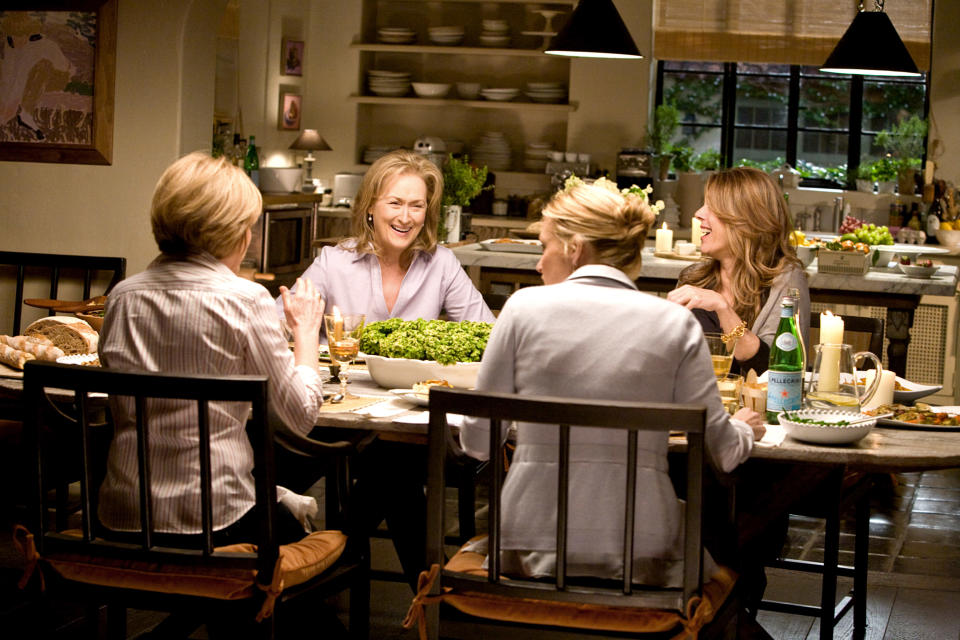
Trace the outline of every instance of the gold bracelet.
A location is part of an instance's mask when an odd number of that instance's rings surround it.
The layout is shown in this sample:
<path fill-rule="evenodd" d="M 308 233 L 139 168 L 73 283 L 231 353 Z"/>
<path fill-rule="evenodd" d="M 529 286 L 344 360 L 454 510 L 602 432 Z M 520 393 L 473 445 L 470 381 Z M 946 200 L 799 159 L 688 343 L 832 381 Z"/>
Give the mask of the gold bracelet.
<path fill-rule="evenodd" d="M 722 335 L 721 340 L 724 344 L 728 343 L 730 340 L 742 337 L 745 332 L 747 323 L 746 321 L 742 321 L 728 333 Z"/>

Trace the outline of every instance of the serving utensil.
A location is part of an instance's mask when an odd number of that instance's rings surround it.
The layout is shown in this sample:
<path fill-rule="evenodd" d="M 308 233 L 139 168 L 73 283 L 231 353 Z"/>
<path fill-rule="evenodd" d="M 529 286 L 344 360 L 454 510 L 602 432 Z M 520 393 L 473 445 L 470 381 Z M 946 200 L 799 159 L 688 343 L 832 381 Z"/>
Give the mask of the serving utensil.
<path fill-rule="evenodd" d="M 82 301 L 72 301 L 48 299 L 25 299 L 22 303 L 35 307 L 45 309 L 51 309 L 58 312 L 71 313 L 99 310 L 103 309 L 107 298 L 104 294 Z"/>

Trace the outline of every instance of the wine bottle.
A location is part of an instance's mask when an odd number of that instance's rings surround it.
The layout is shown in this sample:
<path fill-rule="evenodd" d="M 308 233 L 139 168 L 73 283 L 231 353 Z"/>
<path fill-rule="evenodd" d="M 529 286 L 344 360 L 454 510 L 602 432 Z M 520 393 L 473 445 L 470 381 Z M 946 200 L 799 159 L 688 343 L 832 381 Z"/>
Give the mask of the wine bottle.
<path fill-rule="evenodd" d="M 786 295 L 781 302 L 780 320 L 769 358 L 766 422 L 777 425 L 778 420 L 777 416 L 782 411 L 793 411 L 801 409 L 804 357 L 801 339 L 794 314 L 794 299 Z"/>
<path fill-rule="evenodd" d="M 250 134 L 244 162 L 244 169 L 256 186 L 259 188 L 259 156 L 257 148 L 255 144 L 255 136 Z"/>
<path fill-rule="evenodd" d="M 925 228 L 927 235 L 927 243 L 936 242 L 936 234 L 940 227 L 942 212 L 942 207 L 939 200 L 935 198 L 929 208 L 925 223 Z"/>

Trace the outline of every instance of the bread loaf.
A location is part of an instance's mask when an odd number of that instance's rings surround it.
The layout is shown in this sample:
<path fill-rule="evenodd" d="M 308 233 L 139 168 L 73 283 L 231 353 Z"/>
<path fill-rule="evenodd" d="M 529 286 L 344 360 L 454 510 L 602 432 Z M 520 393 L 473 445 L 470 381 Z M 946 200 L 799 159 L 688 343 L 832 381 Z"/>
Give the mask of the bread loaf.
<path fill-rule="evenodd" d="M 48 338 L 44 336 L 11 336 L 1 335 L 0 342 L 14 349 L 32 354 L 36 358 L 40 360 L 55 361 L 59 358 L 65 355 L 63 350 L 53 345 L 52 341 Z"/>
<path fill-rule="evenodd" d="M 50 316 L 38 320 L 30 324 L 23 333 L 28 336 L 42 336 L 47 338 L 67 355 L 97 353 L 99 334 L 84 320 L 70 316 Z"/>
<path fill-rule="evenodd" d="M 36 359 L 33 355 L 29 353 L 15 349 L 3 343 L 0 343 L 0 362 L 17 369 L 23 369 L 24 364 L 28 361 Z"/>

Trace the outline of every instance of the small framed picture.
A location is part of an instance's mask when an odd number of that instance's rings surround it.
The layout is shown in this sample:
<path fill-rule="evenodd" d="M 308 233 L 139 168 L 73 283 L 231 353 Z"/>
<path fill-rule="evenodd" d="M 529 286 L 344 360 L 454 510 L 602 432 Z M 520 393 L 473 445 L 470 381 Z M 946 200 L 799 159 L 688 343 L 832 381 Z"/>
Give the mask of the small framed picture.
<path fill-rule="evenodd" d="M 279 129 L 284 130 L 299 130 L 300 126 L 302 106 L 302 96 L 298 94 L 284 93 L 281 98 L 280 120 Z"/>
<path fill-rule="evenodd" d="M 300 41 L 284 39 L 283 41 L 281 65 L 283 75 L 294 76 L 302 76 L 302 70 L 304 47 L 304 42 Z"/>

